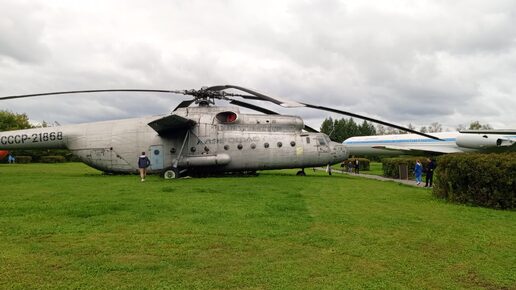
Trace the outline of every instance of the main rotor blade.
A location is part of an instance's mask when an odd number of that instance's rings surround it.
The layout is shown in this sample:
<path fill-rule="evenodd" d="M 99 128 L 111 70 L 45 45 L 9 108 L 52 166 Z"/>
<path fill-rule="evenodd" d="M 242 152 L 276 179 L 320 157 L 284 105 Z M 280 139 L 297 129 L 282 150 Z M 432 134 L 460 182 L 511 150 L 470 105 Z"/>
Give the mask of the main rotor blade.
<path fill-rule="evenodd" d="M 230 100 L 230 104 L 233 104 L 253 110 L 264 113 L 264 114 L 275 115 L 279 115 L 279 113 L 261 107 L 251 104 L 236 100 L 232 100 L 231 102 Z"/>
<path fill-rule="evenodd" d="M 261 107 L 251 104 L 236 100 L 233 100 L 229 102 L 232 104 L 233 104 L 253 110 L 267 114 L 272 115 L 279 115 L 279 113 L 269 110 L 265 108 Z M 320 132 L 306 125 L 304 125 L 304 129 L 309 132 L 319 133 Z"/>
<path fill-rule="evenodd" d="M 416 134 L 429 138 L 437 140 L 444 141 L 443 140 L 437 137 L 427 134 L 416 131 L 408 128 L 376 119 L 357 114 L 326 107 L 313 105 L 305 103 L 302 103 L 307 107 L 322 110 L 328 111 L 345 115 L 358 118 L 377 123 L 409 132 L 415 134 Z"/>
<path fill-rule="evenodd" d="M 279 98 L 274 98 L 249 89 L 238 86 L 230 85 L 218 85 L 220 86 L 215 86 L 209 87 L 205 90 L 218 91 L 219 91 L 227 89 L 235 89 L 246 92 L 259 98 L 260 99 L 272 102 L 278 105 L 285 107 L 301 107 L 306 106 L 303 104 L 298 102 L 287 100 L 283 100 Z M 242 96 L 241 94 L 241 97 L 248 98 L 247 96 Z"/>
<path fill-rule="evenodd" d="M 423 133 L 401 126 L 383 121 L 368 117 L 348 112 L 321 106 L 317 106 L 309 104 L 286 100 L 281 100 L 278 98 L 273 98 L 263 94 L 253 91 L 249 89 L 238 86 L 230 85 L 220 85 L 216 86 L 209 87 L 205 90 L 218 91 L 229 89 L 235 89 L 243 91 L 258 97 L 265 101 L 269 101 L 284 107 L 306 107 L 333 112 L 350 116 L 366 120 L 380 124 L 399 129 L 408 132 L 416 134 L 429 138 L 439 140 L 443 140 L 437 137 L 427 134 Z"/>
<path fill-rule="evenodd" d="M 177 109 L 190 106 L 195 100 L 193 99 L 191 100 L 186 100 L 181 102 L 172 112 L 176 111 Z"/>
<path fill-rule="evenodd" d="M 35 94 L 17 95 L 12 96 L 0 97 L 0 100 L 23 98 L 43 96 L 53 95 L 68 94 L 90 93 L 105 92 L 151 92 L 168 93 L 185 94 L 185 91 L 162 90 L 144 89 L 103 89 L 101 90 L 86 90 L 68 91 L 52 92 Z"/>

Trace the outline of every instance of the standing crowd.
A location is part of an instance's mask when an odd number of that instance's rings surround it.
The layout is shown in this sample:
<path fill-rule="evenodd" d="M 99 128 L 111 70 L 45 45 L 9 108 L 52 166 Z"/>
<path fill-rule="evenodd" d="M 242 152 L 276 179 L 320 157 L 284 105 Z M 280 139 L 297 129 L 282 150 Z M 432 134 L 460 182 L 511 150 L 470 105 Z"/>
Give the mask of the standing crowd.
<path fill-rule="evenodd" d="M 358 158 L 357 158 L 353 160 L 350 160 L 352 159 L 342 162 L 340 166 L 342 167 L 342 172 L 344 172 L 345 168 L 347 168 L 347 172 L 350 173 L 352 173 L 359 174 L 360 170 L 360 163 Z"/>

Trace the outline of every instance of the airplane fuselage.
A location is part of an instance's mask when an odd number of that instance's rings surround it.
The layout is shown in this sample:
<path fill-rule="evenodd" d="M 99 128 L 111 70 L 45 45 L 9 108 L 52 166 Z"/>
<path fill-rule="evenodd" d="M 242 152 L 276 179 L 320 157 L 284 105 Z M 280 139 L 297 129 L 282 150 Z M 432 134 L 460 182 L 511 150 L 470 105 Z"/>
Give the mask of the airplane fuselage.
<path fill-rule="evenodd" d="M 350 137 L 342 143 L 347 147 L 350 155 L 392 155 L 415 154 L 420 154 L 424 153 L 437 154 L 482 151 L 488 151 L 497 148 L 505 147 L 511 149 L 516 141 L 516 136 L 509 130 L 505 133 L 500 131 L 496 134 L 484 132 L 485 133 L 471 133 L 451 132 L 429 133 L 442 140 L 437 140 L 428 138 L 414 134 L 405 134 L 385 135 Z"/>

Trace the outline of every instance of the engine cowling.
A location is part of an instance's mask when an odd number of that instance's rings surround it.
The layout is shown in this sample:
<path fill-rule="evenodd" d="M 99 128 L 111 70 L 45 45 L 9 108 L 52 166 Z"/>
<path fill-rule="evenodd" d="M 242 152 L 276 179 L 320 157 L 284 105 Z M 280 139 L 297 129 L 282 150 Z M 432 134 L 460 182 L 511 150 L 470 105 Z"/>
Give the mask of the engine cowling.
<path fill-rule="evenodd" d="M 506 146 L 511 145 L 509 140 L 502 138 L 498 135 L 482 134 L 462 134 L 456 137 L 456 144 L 460 147 L 475 149 L 480 149 L 494 147 Z"/>

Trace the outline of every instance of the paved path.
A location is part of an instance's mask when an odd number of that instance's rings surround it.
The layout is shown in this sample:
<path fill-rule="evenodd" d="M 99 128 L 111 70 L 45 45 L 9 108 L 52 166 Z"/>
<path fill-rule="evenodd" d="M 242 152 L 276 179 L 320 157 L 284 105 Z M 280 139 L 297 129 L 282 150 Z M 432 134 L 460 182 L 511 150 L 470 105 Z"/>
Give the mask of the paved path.
<path fill-rule="evenodd" d="M 362 174 L 363 173 L 358 174 L 350 173 L 345 171 L 343 172 L 340 170 L 332 170 L 332 174 L 338 173 L 339 174 L 346 174 L 359 177 L 363 177 L 382 181 L 391 181 L 417 187 L 423 187 L 424 189 L 424 182 L 422 183 L 418 186 L 414 180 L 405 180 L 390 178 L 379 176 L 378 175 Z M 320 168 L 320 170 L 326 170 L 326 168 Z"/>

